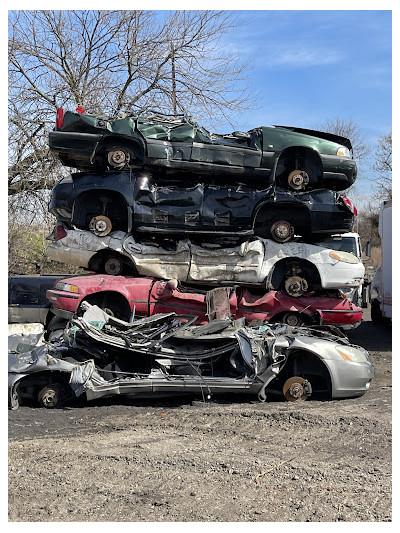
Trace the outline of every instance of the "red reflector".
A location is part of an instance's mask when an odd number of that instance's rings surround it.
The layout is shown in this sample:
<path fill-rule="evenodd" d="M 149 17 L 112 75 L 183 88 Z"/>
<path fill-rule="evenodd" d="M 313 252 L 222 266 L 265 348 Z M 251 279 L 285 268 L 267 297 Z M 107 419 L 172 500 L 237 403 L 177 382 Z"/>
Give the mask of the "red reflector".
<path fill-rule="evenodd" d="M 356 216 L 357 216 L 358 212 L 356 208 L 352 202 L 345 196 L 341 196 L 341 198 L 343 202 L 350 211 Z"/>
<path fill-rule="evenodd" d="M 78 106 L 76 109 L 76 113 L 77 111 L 80 115 L 81 114 L 85 113 L 85 111 L 83 107 L 82 106 Z"/>
<path fill-rule="evenodd" d="M 57 129 L 62 127 L 63 125 L 63 121 L 64 113 L 63 108 L 59 108 L 57 109 L 56 118 L 56 127 Z"/>
<path fill-rule="evenodd" d="M 57 225 L 55 231 L 55 241 L 57 241 L 67 236 L 67 234 L 63 226 L 61 225 Z"/>

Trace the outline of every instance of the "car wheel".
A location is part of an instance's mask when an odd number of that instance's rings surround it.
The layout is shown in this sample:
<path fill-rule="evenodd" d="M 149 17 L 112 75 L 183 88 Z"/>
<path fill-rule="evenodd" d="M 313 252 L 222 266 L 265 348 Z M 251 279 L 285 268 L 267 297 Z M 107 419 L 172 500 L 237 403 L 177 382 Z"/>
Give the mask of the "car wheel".
<path fill-rule="evenodd" d="M 302 322 L 301 317 L 299 313 L 287 312 L 289 313 L 285 313 L 282 317 L 281 322 L 290 326 L 292 326 L 297 327 L 302 325 Z"/>
<path fill-rule="evenodd" d="M 303 378 L 298 376 L 294 376 L 286 380 L 283 386 L 283 393 L 285 397 L 288 401 L 303 401 L 312 394 L 312 389 L 311 385 L 309 381 Z"/>
<path fill-rule="evenodd" d="M 112 224 L 111 220 L 107 217 L 103 215 L 97 215 L 90 220 L 89 226 L 89 230 L 93 232 L 96 235 L 101 237 L 107 235 L 111 232 L 112 228 Z"/>
<path fill-rule="evenodd" d="M 307 283 L 306 279 L 299 276 L 292 276 L 286 280 L 284 284 L 285 290 L 290 296 L 295 297 L 299 297 L 303 295 L 307 291 L 308 287 L 308 283 Z"/>
<path fill-rule="evenodd" d="M 60 384 L 54 384 L 52 385 L 47 385 L 41 389 L 38 395 L 38 400 L 40 405 L 45 408 L 49 409 L 60 408 L 64 406 L 67 395 L 65 386 Z"/>
<path fill-rule="evenodd" d="M 283 243 L 291 240 L 294 234 L 294 229 L 290 222 L 284 220 L 280 220 L 275 222 L 271 225 L 270 232 L 272 239 L 279 243 Z"/>
<path fill-rule="evenodd" d="M 300 170 L 295 170 L 291 172 L 290 172 L 288 176 L 288 183 L 290 188 L 294 190 L 303 190 L 308 185 L 309 181 L 309 176 L 306 171 Z"/>
<path fill-rule="evenodd" d="M 107 161 L 110 167 L 117 169 L 121 169 L 128 165 L 132 157 L 131 151 L 125 147 L 119 146 L 109 148 L 106 152 L 107 156 Z"/>
<path fill-rule="evenodd" d="M 116 276 L 121 274 L 123 270 L 123 263 L 119 258 L 115 257 L 111 257 L 105 261 L 104 266 L 104 270 L 106 274 L 112 275 Z"/>

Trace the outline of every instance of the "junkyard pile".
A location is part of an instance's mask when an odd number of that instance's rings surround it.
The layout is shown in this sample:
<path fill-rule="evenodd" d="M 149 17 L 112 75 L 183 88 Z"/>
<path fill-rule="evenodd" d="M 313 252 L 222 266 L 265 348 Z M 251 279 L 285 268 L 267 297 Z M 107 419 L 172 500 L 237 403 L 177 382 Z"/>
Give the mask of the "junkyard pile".
<path fill-rule="evenodd" d="M 336 322 L 324 318 L 323 309 L 307 312 L 315 297 L 325 296 L 325 308 L 337 303 L 339 289 L 358 288 L 364 272 L 361 262 L 350 253 L 328 250 L 312 244 L 316 236 L 344 233 L 352 229 L 356 212 L 350 201 L 335 191 L 347 189 L 356 179 L 356 166 L 350 155 L 351 145 L 347 139 L 326 133 L 280 126 L 217 136 L 186 119 L 162 117 L 125 117 L 114 120 L 81 112 L 74 113 L 58 111 L 56 130 L 50 134 L 50 147 L 64 163 L 82 170 L 61 181 L 54 189 L 49 207 L 58 220 L 48 254 L 51 259 L 68 262 L 106 274 L 150 276 L 153 284 L 159 279 L 168 281 L 170 289 L 185 295 L 172 313 L 151 313 L 150 307 L 140 315 L 140 299 L 129 301 L 129 315 L 119 320 L 120 312 L 110 304 L 110 294 L 104 286 L 91 292 L 108 298 L 107 304 L 96 306 L 81 300 L 78 312 L 67 325 L 62 338 L 38 348 L 20 340 L 14 347 L 14 376 L 26 375 L 26 380 L 12 379 L 11 403 L 15 408 L 21 398 L 37 395 L 45 407 L 56 407 L 69 396 L 85 393 L 88 399 L 110 394 L 199 393 L 204 397 L 220 392 L 252 392 L 264 401 L 269 393 L 283 393 L 288 400 L 301 400 L 318 393 L 338 398 L 363 395 L 375 374 L 364 349 L 352 346 L 338 329 L 320 324 Z M 233 312 L 231 296 L 242 287 L 251 288 L 241 305 L 252 305 L 269 291 L 284 291 L 293 300 L 278 318 L 282 323 L 267 325 L 271 312 L 250 320 Z M 200 320 L 187 304 L 193 292 L 203 292 L 205 322 Z M 60 283 L 70 302 L 79 299 L 79 280 Z M 350 315 L 362 311 L 340 297 Z M 64 295 L 50 290 L 54 307 L 62 309 L 57 299 Z M 52 369 L 53 380 L 49 382 L 45 369 Z M 310 299 L 300 307 L 295 299 Z M 337 317 L 344 310 L 335 309 L 333 315 Z"/>

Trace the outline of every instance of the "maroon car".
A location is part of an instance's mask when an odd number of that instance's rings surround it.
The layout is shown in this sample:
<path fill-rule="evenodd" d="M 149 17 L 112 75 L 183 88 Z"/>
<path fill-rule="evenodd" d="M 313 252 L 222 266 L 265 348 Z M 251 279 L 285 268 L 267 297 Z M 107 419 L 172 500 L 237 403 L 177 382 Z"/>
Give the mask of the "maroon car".
<path fill-rule="evenodd" d="M 322 296 L 311 293 L 295 298 L 282 291 L 270 291 L 265 293 L 258 291 L 235 287 L 222 287 L 207 291 L 196 288 L 182 286 L 175 280 L 161 281 L 154 278 L 104 275 L 89 275 L 56 281 L 54 288 L 47 291 L 46 295 L 53 307 L 53 312 L 60 317 L 67 318 L 78 312 L 83 301 L 96 305 L 118 318 L 129 321 L 132 316 L 149 316 L 159 313 L 173 312 L 188 315 L 198 315 L 197 324 L 203 324 L 214 318 L 224 318 L 229 315 L 232 319 L 245 318 L 250 325 L 266 322 L 282 322 L 290 325 L 313 324 L 335 325 L 347 329 L 359 326 L 362 318 L 362 310 L 347 299 L 337 296 Z"/>

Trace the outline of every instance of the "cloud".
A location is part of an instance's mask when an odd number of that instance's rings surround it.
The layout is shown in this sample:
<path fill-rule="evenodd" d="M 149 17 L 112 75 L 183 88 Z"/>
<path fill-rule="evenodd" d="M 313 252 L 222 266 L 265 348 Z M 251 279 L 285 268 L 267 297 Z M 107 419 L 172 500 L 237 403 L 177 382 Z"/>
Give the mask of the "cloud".
<path fill-rule="evenodd" d="M 270 51 L 269 60 L 259 64 L 257 66 L 274 67 L 279 67 L 302 68 L 327 65 L 340 62 L 345 59 L 345 54 L 341 51 L 331 49 L 310 47 L 306 45 L 297 44 L 297 45 L 286 46 L 282 48 L 277 48 Z"/>

